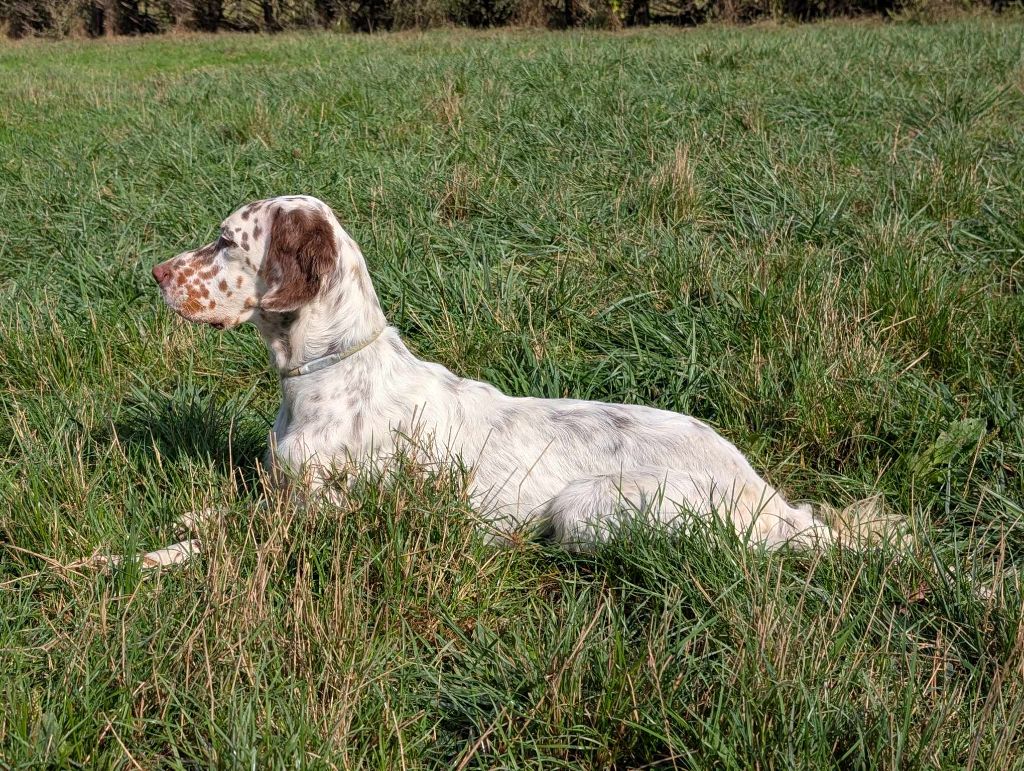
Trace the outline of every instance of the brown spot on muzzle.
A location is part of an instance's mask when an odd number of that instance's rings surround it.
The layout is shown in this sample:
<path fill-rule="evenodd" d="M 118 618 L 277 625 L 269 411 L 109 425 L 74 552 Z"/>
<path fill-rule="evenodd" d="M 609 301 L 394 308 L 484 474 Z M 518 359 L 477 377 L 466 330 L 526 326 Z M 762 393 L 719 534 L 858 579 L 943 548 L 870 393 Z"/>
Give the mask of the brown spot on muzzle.
<path fill-rule="evenodd" d="M 198 299 L 197 299 L 189 295 L 180 306 L 179 311 L 182 315 L 187 316 L 197 314 L 201 309 L 201 305 Z"/>

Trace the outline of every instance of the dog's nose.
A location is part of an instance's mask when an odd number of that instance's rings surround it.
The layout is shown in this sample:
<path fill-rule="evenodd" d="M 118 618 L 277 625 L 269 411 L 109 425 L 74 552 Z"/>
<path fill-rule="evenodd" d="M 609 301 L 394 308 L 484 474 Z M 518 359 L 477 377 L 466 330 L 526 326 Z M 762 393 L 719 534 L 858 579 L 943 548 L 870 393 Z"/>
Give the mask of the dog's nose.
<path fill-rule="evenodd" d="M 158 285 L 163 286 L 163 285 L 169 277 L 171 272 L 164 262 L 154 266 L 152 270 L 152 274 Z"/>

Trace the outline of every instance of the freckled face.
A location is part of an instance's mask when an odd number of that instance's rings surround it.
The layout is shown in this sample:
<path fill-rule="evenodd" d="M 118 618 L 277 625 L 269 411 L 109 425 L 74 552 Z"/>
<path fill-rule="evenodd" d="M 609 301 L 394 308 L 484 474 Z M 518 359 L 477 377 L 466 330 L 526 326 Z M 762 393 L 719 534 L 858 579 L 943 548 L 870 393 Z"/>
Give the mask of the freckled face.
<path fill-rule="evenodd" d="M 258 202 L 238 210 L 223 222 L 217 240 L 198 249 L 182 253 L 154 267 L 152 271 L 166 303 L 176 312 L 189 321 L 206 323 L 220 329 L 232 328 L 246 321 L 255 313 L 262 284 L 257 274 L 265 251 L 267 228 L 263 221 L 264 207 Z"/>

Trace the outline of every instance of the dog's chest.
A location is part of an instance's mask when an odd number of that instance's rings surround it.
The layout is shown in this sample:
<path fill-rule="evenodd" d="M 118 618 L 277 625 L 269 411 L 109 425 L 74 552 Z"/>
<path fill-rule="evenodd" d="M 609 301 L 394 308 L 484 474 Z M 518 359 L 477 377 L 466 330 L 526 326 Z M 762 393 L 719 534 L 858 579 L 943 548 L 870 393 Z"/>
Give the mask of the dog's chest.
<path fill-rule="evenodd" d="M 359 400 L 346 396 L 345 392 L 332 393 L 329 389 L 309 390 L 295 394 L 286 395 L 275 419 L 271 437 L 273 461 L 295 470 L 311 462 L 324 467 L 342 465 L 348 461 L 362 459 L 369 453 L 374 419 L 371 408 Z"/>

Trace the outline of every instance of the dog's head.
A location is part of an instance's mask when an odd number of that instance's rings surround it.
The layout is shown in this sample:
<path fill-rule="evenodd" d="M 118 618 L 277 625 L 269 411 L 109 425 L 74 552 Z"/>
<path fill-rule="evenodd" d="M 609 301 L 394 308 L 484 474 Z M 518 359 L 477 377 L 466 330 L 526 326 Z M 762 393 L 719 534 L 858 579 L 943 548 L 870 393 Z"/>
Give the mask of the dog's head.
<path fill-rule="evenodd" d="M 187 320 L 209 324 L 219 329 L 232 328 L 251 319 L 257 312 L 288 313 L 299 309 L 316 298 L 336 273 L 340 251 L 340 227 L 329 207 L 317 199 L 305 196 L 291 196 L 254 202 L 235 211 L 221 225 L 218 240 L 191 251 L 187 251 L 155 266 L 152 272 L 168 305 Z"/>

